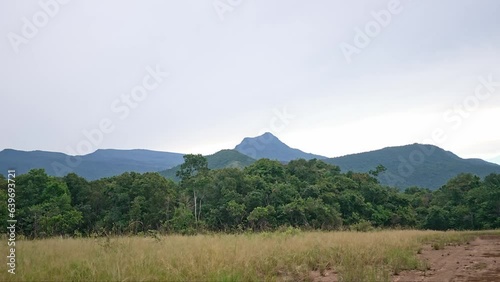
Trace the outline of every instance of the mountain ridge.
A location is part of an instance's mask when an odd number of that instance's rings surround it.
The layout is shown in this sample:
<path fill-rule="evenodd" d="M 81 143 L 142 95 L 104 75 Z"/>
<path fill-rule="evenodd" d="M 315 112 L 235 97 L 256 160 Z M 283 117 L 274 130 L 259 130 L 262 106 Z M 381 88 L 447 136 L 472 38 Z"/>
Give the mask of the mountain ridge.
<path fill-rule="evenodd" d="M 226 149 L 206 156 L 211 169 L 231 167 L 241 168 L 250 165 L 258 159 L 267 158 L 285 163 L 295 159 L 320 159 L 328 163 L 339 166 L 342 171 L 365 172 L 371 171 L 379 165 L 383 165 L 387 170 L 378 175 L 378 179 L 383 184 L 396 187 L 401 189 L 414 186 L 437 189 L 449 179 L 460 173 L 472 173 L 482 177 L 492 173 L 500 173 L 500 165 L 477 158 L 463 159 L 452 152 L 433 145 L 416 143 L 412 144 L 386 147 L 381 149 L 330 158 L 305 152 L 288 146 L 271 133 L 267 132 L 262 135 L 254 137 L 246 137 L 233 149 Z M 44 168 L 49 175 L 60 176 L 54 168 L 54 163 L 68 167 L 68 160 L 80 159 L 81 163 L 69 171 L 91 180 L 117 175 L 128 171 L 143 172 L 158 172 L 166 177 L 175 179 L 175 172 L 183 161 L 184 154 L 143 149 L 131 149 L 127 150 L 113 149 L 100 149 L 92 153 L 77 157 L 58 152 L 51 152 L 39 150 L 23 151 L 8 148 L 0 151 L 0 172 L 15 168 L 18 174 L 23 174 L 33 168 Z"/>
<path fill-rule="evenodd" d="M 436 189 L 444 185 L 446 181 L 460 173 L 472 173 L 482 177 L 494 172 L 500 174 L 500 165 L 476 158 L 472 159 L 464 159 L 451 152 L 434 145 L 413 143 L 415 144 L 387 147 L 377 150 L 352 154 L 340 157 L 325 159 L 324 161 L 330 164 L 338 165 L 343 171 L 367 172 L 373 169 L 378 165 L 382 165 L 388 170 L 377 177 L 382 184 L 403 188 L 414 186 Z"/>
<path fill-rule="evenodd" d="M 53 152 L 37 150 L 31 151 L 26 151 L 11 149 L 0 150 L 0 171 L 5 171 L 9 169 L 15 169 L 18 174 L 23 174 L 34 168 L 44 168 L 49 175 L 62 176 L 70 172 L 74 172 L 83 177 L 92 180 L 117 175 L 129 171 L 144 172 L 157 171 L 172 167 L 183 162 L 183 154 L 168 152 L 164 152 L 141 149 L 120 150 L 118 149 L 100 149 L 90 154 L 78 156 L 73 156 L 58 152 Z M 118 153 L 120 156 L 111 157 L 109 153 Z M 71 165 L 76 162 L 78 165 Z"/>
<path fill-rule="evenodd" d="M 266 158 L 279 161 L 286 162 L 296 159 L 303 158 L 307 160 L 315 158 L 318 159 L 326 159 L 327 157 L 310 153 L 307 153 L 295 148 L 290 147 L 284 143 L 270 132 L 267 132 L 259 136 L 253 137 L 246 137 L 233 149 L 254 159 Z"/>

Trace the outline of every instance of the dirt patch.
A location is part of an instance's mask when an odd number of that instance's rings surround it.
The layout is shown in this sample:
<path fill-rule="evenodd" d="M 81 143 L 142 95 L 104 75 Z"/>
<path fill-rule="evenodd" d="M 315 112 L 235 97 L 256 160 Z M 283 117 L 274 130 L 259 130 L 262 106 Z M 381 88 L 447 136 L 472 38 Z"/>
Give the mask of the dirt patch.
<path fill-rule="evenodd" d="M 430 246 L 425 246 L 419 256 L 423 260 L 427 262 L 428 270 L 424 271 L 406 271 L 402 272 L 397 276 L 393 276 L 393 282 L 420 281 L 429 282 L 434 281 L 445 282 L 443 281 L 458 282 L 492 282 L 500 281 L 500 236 L 489 235 L 485 236 L 480 236 L 468 244 L 459 246 L 447 246 L 443 249 L 435 250 Z"/>
<path fill-rule="evenodd" d="M 310 274 L 310 281 L 319 282 L 335 282 L 339 281 L 338 278 L 338 273 L 330 269 L 329 269 L 322 272 L 318 271 L 312 271 Z"/>

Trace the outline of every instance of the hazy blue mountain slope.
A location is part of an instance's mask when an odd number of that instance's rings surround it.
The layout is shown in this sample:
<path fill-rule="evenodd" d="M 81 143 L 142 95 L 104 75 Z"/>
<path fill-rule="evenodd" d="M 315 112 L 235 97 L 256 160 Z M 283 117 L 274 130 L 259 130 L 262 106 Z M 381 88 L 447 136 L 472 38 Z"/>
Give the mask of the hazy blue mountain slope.
<path fill-rule="evenodd" d="M 417 186 L 435 189 L 440 187 L 446 183 L 449 179 L 460 173 L 472 173 L 477 175 L 483 177 L 491 173 L 500 173 L 500 165 L 491 163 L 478 159 L 463 159 L 452 153 L 435 146 L 431 145 L 412 144 L 412 145 L 389 147 L 378 150 L 339 157 L 326 159 L 325 162 L 337 165 L 344 171 L 367 172 L 374 169 L 377 165 L 381 164 L 387 168 L 387 171 L 379 176 L 380 183 L 404 188 L 412 186 Z"/>
<path fill-rule="evenodd" d="M 265 133 L 263 135 L 251 138 L 244 138 L 242 142 L 235 147 L 235 150 L 254 159 L 266 158 L 286 162 L 296 159 L 302 158 L 307 160 L 315 158 L 318 159 L 324 159 L 326 157 L 309 153 L 306 153 L 298 149 L 295 149 L 290 147 L 281 141 L 271 133 Z"/>
<path fill-rule="evenodd" d="M 0 170 L 5 171 L 10 168 L 15 168 L 18 174 L 23 174 L 34 168 L 44 168 L 49 175 L 62 176 L 70 172 L 74 172 L 83 177 L 91 180 L 120 174 L 127 171 L 144 172 L 151 172 L 158 171 L 170 168 L 183 162 L 183 154 L 142 150 L 98 150 L 93 153 L 75 158 L 62 153 L 39 151 L 30 151 L 30 152 L 7 149 L 0 152 Z M 78 164 L 74 166 L 68 164 L 77 162 Z"/>
<path fill-rule="evenodd" d="M 266 158 L 287 162 L 299 158 L 310 159 L 314 158 L 321 159 L 328 163 L 337 165 L 344 171 L 367 172 L 374 169 L 380 164 L 386 167 L 387 171 L 379 175 L 380 182 L 387 185 L 403 188 L 417 186 L 435 189 L 443 185 L 451 178 L 460 173 L 472 173 L 482 177 L 492 173 L 500 173 L 500 165 L 492 163 L 479 159 L 463 159 L 452 153 L 435 146 L 415 144 L 395 147 L 389 147 L 378 150 L 333 158 L 329 158 L 304 152 L 300 150 L 291 148 L 270 133 L 252 138 L 246 138 L 233 150 L 223 150 L 207 157 L 209 168 L 214 169 L 230 167 L 237 167 L 241 168 L 249 165 L 257 159 Z M 15 168 L 18 174 L 22 174 L 34 168 L 44 168 L 49 175 L 62 176 L 70 172 L 74 172 L 81 176 L 90 180 L 118 175 L 124 172 L 132 171 L 141 173 L 159 171 L 166 177 L 175 179 L 175 173 L 183 162 L 183 154 L 145 150 L 117 150 L 113 149 L 99 150 L 93 153 L 75 158 L 62 153 L 39 151 L 32 151 L 28 152 L 9 149 L 0 151 L 0 173 L 4 174 L 8 169 Z M 78 165 L 71 167 L 68 162 L 79 161 Z"/>

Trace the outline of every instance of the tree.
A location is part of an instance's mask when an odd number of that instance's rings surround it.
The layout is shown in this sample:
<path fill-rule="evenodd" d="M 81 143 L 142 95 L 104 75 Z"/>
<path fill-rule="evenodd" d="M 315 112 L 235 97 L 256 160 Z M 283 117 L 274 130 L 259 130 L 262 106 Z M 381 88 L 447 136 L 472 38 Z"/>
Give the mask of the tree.
<path fill-rule="evenodd" d="M 134 233 L 153 230 L 191 234 L 204 230 L 233 232 L 250 228 L 257 231 L 272 230 L 281 226 L 292 226 L 311 229 L 334 230 L 345 224 L 356 230 L 366 230 L 372 227 L 413 227 L 439 230 L 454 229 L 485 229 L 500 228 L 500 174 L 492 174 L 482 179 L 471 174 L 461 174 L 451 179 L 442 187 L 435 191 L 423 188 L 412 187 L 405 190 L 384 186 L 376 181 L 374 173 L 341 173 L 338 167 L 326 164 L 319 160 L 296 160 L 286 164 L 266 159 L 260 160 L 242 170 L 235 168 L 209 170 L 207 160 L 200 155 L 187 155 L 178 172 L 181 182 L 177 183 L 166 179 L 158 173 L 143 173 L 128 172 L 117 176 L 90 181 L 71 173 L 62 178 L 48 176 L 44 170 L 32 170 L 16 178 L 16 211 L 19 233 L 29 237 L 55 236 L 80 232 L 90 235 L 94 232 L 121 234 L 125 232 Z M 0 175 L 0 219 L 6 220 L 7 180 Z"/>
<path fill-rule="evenodd" d="M 332 230 L 337 229 L 342 226 L 342 218 L 339 211 L 337 207 L 329 206 L 325 204 L 322 200 L 318 198 L 315 199 L 311 198 L 307 198 L 304 203 L 304 209 L 306 217 L 308 223 L 312 228 L 317 229 Z"/>
<path fill-rule="evenodd" d="M 0 219 L 2 222 L 6 222 L 8 214 L 8 183 L 5 177 L 1 174 L 0 175 Z"/>
<path fill-rule="evenodd" d="M 201 174 L 205 174 L 209 171 L 207 159 L 200 154 L 195 155 L 193 154 L 188 154 L 183 156 L 184 162 L 176 173 L 176 176 L 181 178 L 181 182 L 187 181 L 199 173 Z"/>
<path fill-rule="evenodd" d="M 195 231 L 194 226 L 195 223 L 193 214 L 186 206 L 181 204 L 179 207 L 175 208 L 174 214 L 172 218 L 169 222 L 171 225 L 174 232 L 176 232 L 188 235 L 194 234 Z"/>
<path fill-rule="evenodd" d="M 204 185 L 207 179 L 205 179 L 209 171 L 207 159 L 200 154 L 195 155 L 189 154 L 184 156 L 184 163 L 181 165 L 180 170 L 176 172 L 176 176 L 181 178 L 181 184 L 185 189 L 192 190 L 194 206 L 194 215 L 195 223 L 197 223 L 199 218 L 201 214 L 201 208 L 200 208 L 198 212 L 198 200 L 201 207 L 201 200 L 197 196 L 197 195 Z"/>
<path fill-rule="evenodd" d="M 227 210 L 228 216 L 227 221 L 229 225 L 235 227 L 242 222 L 242 221 L 246 214 L 246 208 L 244 204 L 240 204 L 233 200 L 230 200 L 225 206 L 226 212 Z"/>
<path fill-rule="evenodd" d="M 385 172 L 387 170 L 386 167 L 380 164 L 374 169 L 376 170 L 370 170 L 369 173 L 371 175 L 375 177 L 376 177 L 381 173 Z"/>
<path fill-rule="evenodd" d="M 92 195 L 91 186 L 89 182 L 85 179 L 81 177 L 74 173 L 70 173 L 62 178 L 68 189 L 70 193 L 72 206 L 78 211 L 82 214 L 82 220 L 81 225 L 78 229 L 84 230 L 85 233 L 90 233 L 90 229 L 88 227 L 92 226 L 94 221 L 98 216 L 94 214 L 96 212 L 92 208 L 91 203 Z"/>
<path fill-rule="evenodd" d="M 254 229 L 263 230 L 273 227 L 273 224 L 275 220 L 275 210 L 273 206 L 268 206 L 266 207 L 258 207 L 253 210 L 249 215 L 247 219 L 251 224 Z"/>
<path fill-rule="evenodd" d="M 19 205 L 19 223 L 20 231 L 25 235 L 32 237 L 61 235 L 73 233 L 82 221 L 82 213 L 72 206 L 70 193 L 66 183 L 61 180 L 46 174 L 44 170 L 32 170 L 24 175 L 20 175 L 17 179 L 17 197 Z M 29 195 L 35 191 L 37 191 L 37 195 Z"/>
<path fill-rule="evenodd" d="M 426 219 L 424 226 L 424 228 L 435 230 L 447 230 L 449 227 L 448 219 L 449 217 L 449 213 L 441 207 L 433 206 L 429 208 L 429 213 Z"/>
<path fill-rule="evenodd" d="M 259 159 L 254 163 L 244 169 L 245 173 L 252 175 L 261 177 L 265 182 L 269 183 L 273 183 L 284 182 L 286 175 L 284 167 L 279 161 L 277 161 L 266 159 Z"/>
<path fill-rule="evenodd" d="M 486 176 L 483 183 L 478 187 L 471 189 L 466 196 L 467 205 L 470 207 L 472 224 L 475 229 L 489 229 L 500 228 L 500 174 L 491 174 Z"/>

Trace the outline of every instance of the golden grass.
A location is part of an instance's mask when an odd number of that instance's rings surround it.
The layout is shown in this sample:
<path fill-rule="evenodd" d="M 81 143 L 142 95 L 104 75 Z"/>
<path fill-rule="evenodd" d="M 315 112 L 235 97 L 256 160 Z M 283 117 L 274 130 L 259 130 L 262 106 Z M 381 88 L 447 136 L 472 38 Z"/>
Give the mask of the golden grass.
<path fill-rule="evenodd" d="M 379 231 L 365 233 L 351 232 L 289 232 L 231 235 L 223 234 L 188 236 L 172 235 L 159 238 L 127 237 L 66 239 L 56 238 L 31 241 L 27 240 L 17 241 L 16 252 L 17 264 L 15 276 L 8 273 L 6 263 L 0 275 L 0 281 L 285 281 L 311 280 L 311 270 L 322 272 L 329 268 L 338 273 L 340 281 L 389 281 L 391 275 L 405 269 L 422 269 L 427 267 L 424 263 L 418 260 L 416 254 L 423 243 L 451 244 L 456 243 L 464 243 L 480 233 L 474 232 L 394 231 Z M 8 252 L 6 243 L 0 246 L 0 254 L 7 256 Z"/>

